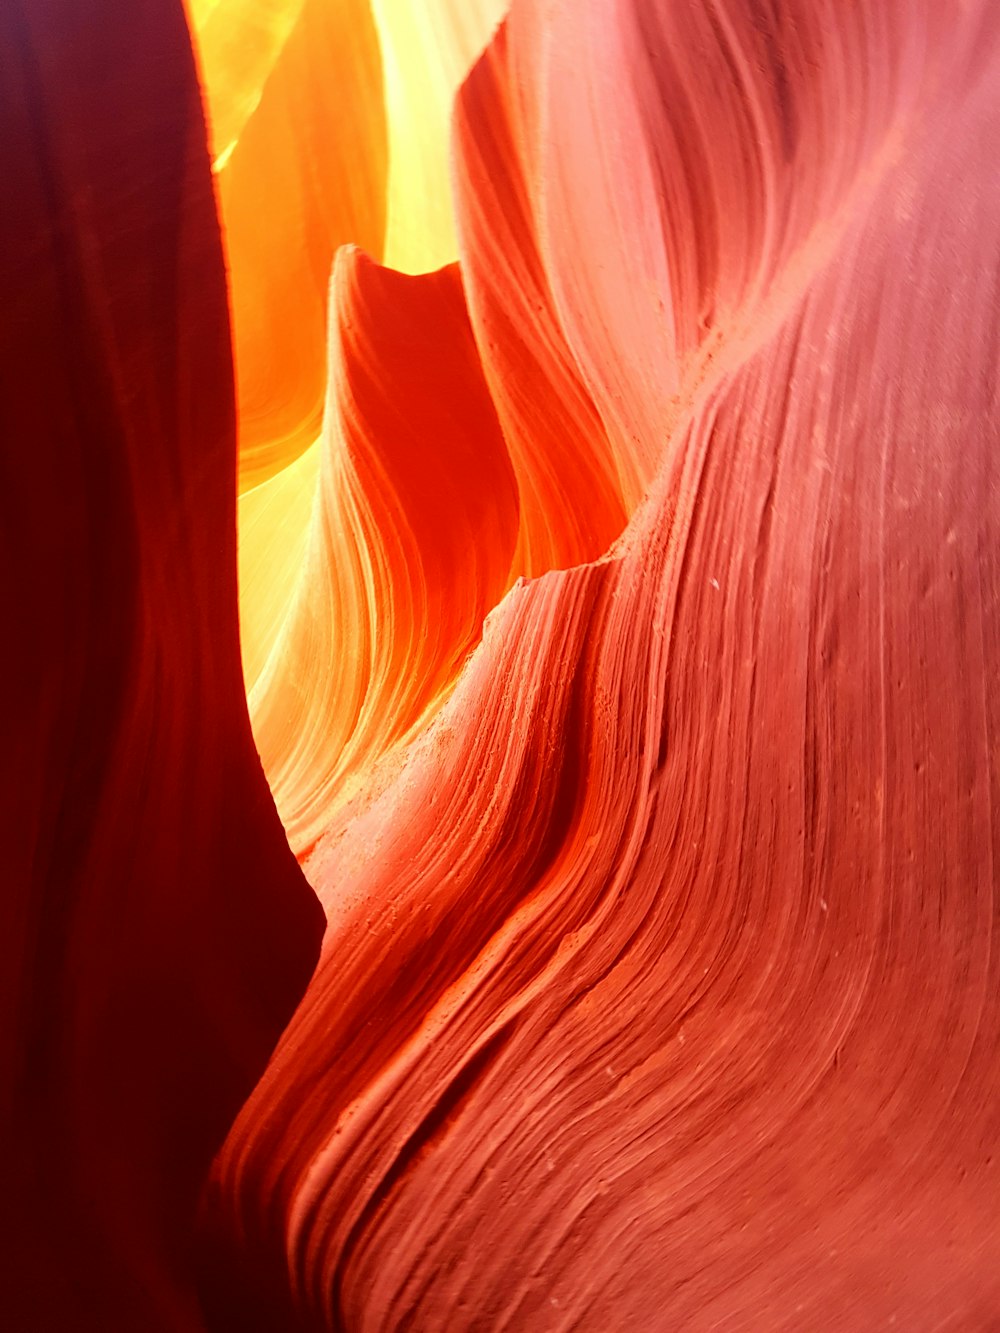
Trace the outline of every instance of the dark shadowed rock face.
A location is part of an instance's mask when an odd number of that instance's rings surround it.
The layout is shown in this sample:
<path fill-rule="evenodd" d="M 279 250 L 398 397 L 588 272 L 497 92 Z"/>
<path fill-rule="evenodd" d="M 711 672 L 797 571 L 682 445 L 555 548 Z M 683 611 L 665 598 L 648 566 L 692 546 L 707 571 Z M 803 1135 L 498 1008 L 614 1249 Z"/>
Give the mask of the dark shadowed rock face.
<path fill-rule="evenodd" d="M 235 595 L 234 422 L 224 279 L 199 98 L 183 15 L 177 6 L 145 0 L 14 0 L 0 9 L 0 174 L 0 397 L 2 790 L 0 794 L 0 1065 L 3 1159 L 0 1216 L 3 1324 L 18 1331 L 198 1329 L 190 1250 L 197 1200 L 210 1160 L 305 986 L 317 951 L 322 915 L 287 848 L 250 736 L 240 670 Z"/>

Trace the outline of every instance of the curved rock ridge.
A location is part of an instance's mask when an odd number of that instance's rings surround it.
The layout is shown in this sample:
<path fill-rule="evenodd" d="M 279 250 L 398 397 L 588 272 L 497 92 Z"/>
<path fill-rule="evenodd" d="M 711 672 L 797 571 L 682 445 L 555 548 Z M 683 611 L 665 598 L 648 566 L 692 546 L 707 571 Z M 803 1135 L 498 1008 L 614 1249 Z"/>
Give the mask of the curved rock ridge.
<path fill-rule="evenodd" d="M 604 553 L 625 526 L 626 513 L 614 459 L 603 425 L 581 377 L 561 327 L 540 253 L 532 187 L 532 167 L 524 148 L 533 141 L 521 117 L 524 88 L 509 76 L 506 27 L 502 27 L 466 81 L 457 100 L 454 121 L 454 193 L 461 254 L 472 321 L 486 375 L 518 479 L 521 517 L 515 568 L 519 575 L 533 576 L 593 560 Z"/>
<path fill-rule="evenodd" d="M 633 517 L 608 555 L 516 585 L 488 619 L 484 637 L 443 708 L 375 791 L 343 809 L 306 864 L 330 918 L 319 970 L 217 1161 L 206 1214 L 221 1255 L 214 1295 L 221 1325 L 319 1329 L 990 1328 L 1000 1315 L 1000 996 L 997 874 L 1000 487 L 997 479 L 1000 201 L 993 161 L 1000 128 L 1000 15 L 992 4 L 857 3 L 515 3 L 505 28 L 462 92 L 455 132 L 459 228 L 474 334 L 534 525 L 517 558 L 546 542 L 546 468 L 575 451 L 596 484 L 568 546 L 592 543 L 616 503 Z M 543 458 L 531 458 L 533 390 L 540 426 Z"/>
<path fill-rule="evenodd" d="M 12 0 L 0 7 L 0 164 L 5 192 L 0 214 L 0 441 L 3 758 L 0 810 L 0 1144 L 0 1323 L 19 1332 L 152 1333 L 203 1328 L 194 1279 L 194 1227 L 199 1194 L 211 1160 L 303 990 L 318 952 L 323 915 L 287 847 L 252 742 L 241 681 L 236 611 L 235 431 L 224 273 L 196 78 L 180 7 L 146 0 Z"/>
<path fill-rule="evenodd" d="M 307 851 L 378 759 L 407 736 L 439 702 L 480 637 L 483 618 L 506 589 L 519 522 L 517 490 L 509 458 L 478 360 L 457 265 L 413 278 L 382 267 L 354 248 L 338 255 L 331 288 L 331 362 L 319 493 L 297 598 L 251 700 L 256 738 L 291 845 Z"/>

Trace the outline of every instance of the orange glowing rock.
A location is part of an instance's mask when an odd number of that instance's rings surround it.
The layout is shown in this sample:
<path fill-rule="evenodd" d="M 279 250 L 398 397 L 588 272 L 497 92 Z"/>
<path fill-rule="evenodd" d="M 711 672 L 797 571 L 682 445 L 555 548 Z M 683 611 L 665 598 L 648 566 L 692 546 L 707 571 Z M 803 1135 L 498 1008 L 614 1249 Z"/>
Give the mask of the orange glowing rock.
<path fill-rule="evenodd" d="M 216 179 L 228 268 L 238 395 L 241 490 L 259 484 L 299 456 L 318 437 L 325 389 L 325 341 L 327 290 L 333 256 L 338 246 L 350 241 L 381 255 L 385 218 L 386 147 L 379 50 L 366 0 L 218 0 L 209 10 L 191 13 L 213 134 Z"/>
<path fill-rule="evenodd" d="M 328 283 L 338 245 L 351 243 L 403 270 L 419 273 L 457 258 L 448 189 L 448 119 L 453 94 L 503 11 L 497 0 L 437 0 L 419 5 L 364 0 L 188 0 L 188 11 L 205 88 L 228 267 L 239 407 L 241 635 L 246 686 L 251 693 L 275 644 L 298 581 L 319 474 L 319 435 L 325 390 Z"/>
<path fill-rule="evenodd" d="M 407 737 L 446 694 L 481 633 L 482 620 L 506 589 L 518 526 L 517 492 L 511 464 L 478 360 L 457 265 L 414 278 L 381 268 L 357 250 L 341 250 L 333 279 L 330 382 L 320 487 L 298 592 L 271 657 L 251 697 L 257 741 L 290 842 L 301 853 L 329 827 L 335 811 L 387 750 Z"/>
<path fill-rule="evenodd" d="M 381 256 L 385 232 L 387 149 L 380 52 L 367 0 L 216 0 L 188 8 L 213 132 L 217 188 L 228 271 L 237 388 L 240 471 L 240 616 L 245 680 L 253 687 L 280 630 L 301 566 L 318 472 L 318 440 L 326 385 L 326 328 L 329 278 L 335 250 L 351 242 Z"/>

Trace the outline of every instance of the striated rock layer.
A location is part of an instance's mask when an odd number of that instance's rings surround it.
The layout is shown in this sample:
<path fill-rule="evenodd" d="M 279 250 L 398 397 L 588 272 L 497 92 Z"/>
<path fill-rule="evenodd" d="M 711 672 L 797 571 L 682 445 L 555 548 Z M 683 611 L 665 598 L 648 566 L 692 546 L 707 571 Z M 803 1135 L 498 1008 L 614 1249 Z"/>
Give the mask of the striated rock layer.
<path fill-rule="evenodd" d="M 517 585 L 500 604 L 448 703 L 391 780 L 360 794 L 319 841 L 306 866 L 331 918 L 319 969 L 273 1061 L 219 1155 L 210 1198 L 218 1326 L 324 1329 L 989 1329 L 1000 1317 L 1000 998 L 996 819 L 1000 640 L 998 439 L 1000 15 L 989 0 L 667 4 L 515 2 L 507 24 L 462 91 L 456 111 L 456 209 L 472 326 L 522 493 L 518 560 L 590 559 Z M 606 556 L 593 549 L 631 511 L 628 529 Z"/>
<path fill-rule="evenodd" d="M 4 702 L 0 858 L 0 1142 L 0 1323 L 14 1332 L 146 1333 L 203 1328 L 194 1291 L 193 1233 L 199 1193 L 211 1160 L 307 981 L 319 942 L 321 913 L 288 850 L 253 747 L 241 684 L 236 608 L 234 411 L 224 279 L 197 83 L 180 7 L 149 0 L 11 0 L 0 7 L 0 307 L 1 691 Z"/>

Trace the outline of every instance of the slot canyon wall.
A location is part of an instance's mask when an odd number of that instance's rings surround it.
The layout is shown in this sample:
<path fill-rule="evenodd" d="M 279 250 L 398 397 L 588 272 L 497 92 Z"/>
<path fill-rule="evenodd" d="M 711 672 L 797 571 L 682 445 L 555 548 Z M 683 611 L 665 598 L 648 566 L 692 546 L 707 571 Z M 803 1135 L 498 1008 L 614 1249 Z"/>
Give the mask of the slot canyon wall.
<path fill-rule="evenodd" d="M 426 0 L 121 0 L 12 0 L 0 12 L 4 204 L 0 216 L 4 757 L 2 1293 L 12 1329 L 329 1331 L 991 1329 L 1000 1323 L 1000 883 L 996 872 L 1000 701 L 1000 177 L 1000 12 L 990 0 Z"/>

